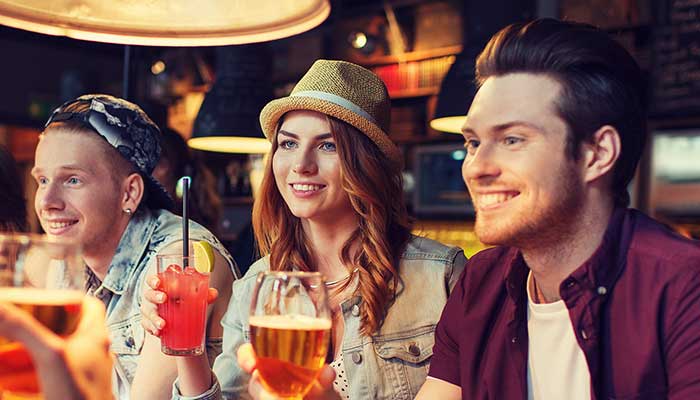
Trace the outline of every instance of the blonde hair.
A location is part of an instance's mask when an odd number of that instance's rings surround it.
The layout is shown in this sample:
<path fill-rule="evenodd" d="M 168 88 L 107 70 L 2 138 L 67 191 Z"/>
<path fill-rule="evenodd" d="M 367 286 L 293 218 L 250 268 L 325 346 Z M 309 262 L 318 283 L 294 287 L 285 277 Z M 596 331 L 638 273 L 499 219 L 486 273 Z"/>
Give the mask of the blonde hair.
<path fill-rule="evenodd" d="M 102 153 L 111 172 L 110 176 L 114 184 L 119 184 L 126 177 L 133 173 L 138 173 L 136 167 L 118 153 L 118 151 L 96 132 L 78 122 L 66 121 L 61 122 L 53 122 L 40 134 L 40 139 L 48 134 L 55 133 L 60 133 L 79 134 L 94 138 L 100 145 Z"/>

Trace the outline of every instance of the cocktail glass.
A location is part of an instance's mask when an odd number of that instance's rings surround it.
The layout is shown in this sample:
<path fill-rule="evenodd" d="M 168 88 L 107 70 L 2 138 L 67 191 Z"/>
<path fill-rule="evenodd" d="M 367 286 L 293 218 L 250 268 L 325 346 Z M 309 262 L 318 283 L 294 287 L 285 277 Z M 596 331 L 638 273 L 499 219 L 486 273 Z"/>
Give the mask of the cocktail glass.
<path fill-rule="evenodd" d="M 209 278 L 209 273 L 198 272 L 194 267 L 196 261 L 194 256 L 184 257 L 180 255 L 157 255 L 158 276 L 161 282 L 162 291 L 166 294 L 166 302 L 158 306 L 158 313 L 165 321 L 165 325 L 161 331 L 161 349 L 164 354 L 180 356 L 188 356 L 201 355 L 203 351 Z"/>

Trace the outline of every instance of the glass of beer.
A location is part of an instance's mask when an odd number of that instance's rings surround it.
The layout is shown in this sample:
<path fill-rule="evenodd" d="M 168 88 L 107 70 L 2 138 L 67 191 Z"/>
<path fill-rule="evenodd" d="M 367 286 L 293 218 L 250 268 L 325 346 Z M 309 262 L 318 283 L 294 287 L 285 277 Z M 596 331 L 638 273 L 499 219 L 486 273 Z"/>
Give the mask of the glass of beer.
<path fill-rule="evenodd" d="M 311 388 L 326 358 L 331 330 L 331 320 L 324 278 L 318 272 L 265 272 L 258 275 L 251 303 L 250 316 L 250 339 L 257 358 L 256 366 L 263 385 L 268 391 L 284 399 L 301 399 Z"/>
<path fill-rule="evenodd" d="M 57 334 L 63 336 L 71 334 L 76 328 L 80 319 L 84 291 L 85 269 L 78 246 L 67 243 L 59 243 L 40 235 L 0 235 L 0 302 L 10 303 L 32 315 L 36 319 Z M 0 399 L 41 399 L 41 390 L 31 356 L 22 344 L 0 337 Z"/>

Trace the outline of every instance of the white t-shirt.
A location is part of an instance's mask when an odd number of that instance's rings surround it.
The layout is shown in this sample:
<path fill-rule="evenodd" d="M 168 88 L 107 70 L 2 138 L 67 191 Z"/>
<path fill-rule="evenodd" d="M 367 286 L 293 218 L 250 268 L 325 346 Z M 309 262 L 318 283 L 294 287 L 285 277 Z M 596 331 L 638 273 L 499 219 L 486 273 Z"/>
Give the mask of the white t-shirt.
<path fill-rule="evenodd" d="M 529 274 L 527 282 L 528 304 L 528 390 L 528 400 L 590 400 L 590 375 L 584 354 L 577 341 L 569 316 L 568 310 L 563 300 L 552 303 L 538 304 L 532 300 L 531 285 L 532 274 Z"/>

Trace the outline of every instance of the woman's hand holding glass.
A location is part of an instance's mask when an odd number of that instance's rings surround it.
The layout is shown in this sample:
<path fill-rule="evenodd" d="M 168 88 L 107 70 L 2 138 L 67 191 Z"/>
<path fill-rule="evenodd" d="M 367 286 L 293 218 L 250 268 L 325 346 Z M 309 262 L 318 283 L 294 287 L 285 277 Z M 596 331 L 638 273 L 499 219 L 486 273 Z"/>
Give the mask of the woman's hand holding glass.
<path fill-rule="evenodd" d="M 264 387 L 260 380 L 260 375 L 256 368 L 256 360 L 255 353 L 251 344 L 247 343 L 241 346 L 237 353 L 237 358 L 239 366 L 246 372 L 252 375 L 249 383 L 248 392 L 255 400 L 264 400 L 281 399 L 281 398 L 267 391 Z M 308 393 L 304 397 L 305 400 L 340 400 L 341 398 L 338 393 L 333 390 L 333 383 L 336 375 L 334 370 L 328 365 L 324 365 L 320 371 L 316 379 Z"/>
<path fill-rule="evenodd" d="M 256 376 L 255 382 L 261 383 L 265 390 L 259 393 L 269 392 L 283 399 L 302 399 L 314 386 L 328 353 L 331 325 L 330 312 L 325 282 L 321 274 L 317 272 L 277 272 L 269 271 L 258 275 L 251 301 L 249 322 L 251 346 L 256 355 L 254 365 Z"/>

